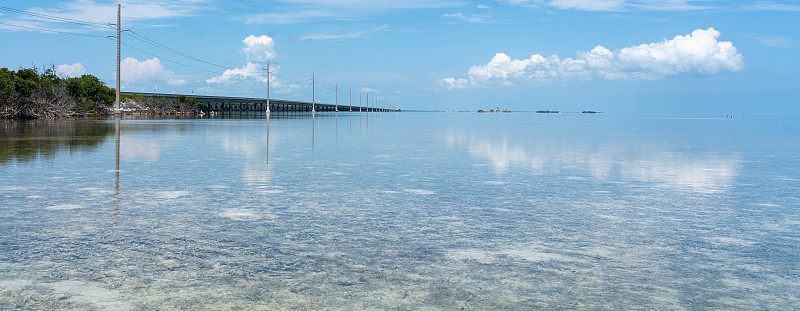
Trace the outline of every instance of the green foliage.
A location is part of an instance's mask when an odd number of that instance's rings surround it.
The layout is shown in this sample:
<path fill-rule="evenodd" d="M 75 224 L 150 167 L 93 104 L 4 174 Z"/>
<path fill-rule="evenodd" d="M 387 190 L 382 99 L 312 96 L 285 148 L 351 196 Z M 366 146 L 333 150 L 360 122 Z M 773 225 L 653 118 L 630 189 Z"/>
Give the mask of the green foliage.
<path fill-rule="evenodd" d="M 6 101 L 6 98 L 12 96 L 14 89 L 14 83 L 15 73 L 12 71 L 10 71 L 6 68 L 0 68 L 0 102 Z"/>
<path fill-rule="evenodd" d="M 198 102 L 195 98 L 191 97 L 188 97 L 184 95 L 178 95 L 176 98 L 176 106 L 175 104 L 176 109 L 180 109 L 182 107 L 189 109 L 193 109 L 197 108 L 202 107 L 205 105 L 203 104 Z"/>
<path fill-rule="evenodd" d="M 71 96 L 77 99 L 87 109 L 91 110 L 96 103 L 107 107 L 112 105 L 115 100 L 115 90 L 108 87 L 101 81 L 97 78 L 91 75 L 83 75 L 79 78 L 69 78 L 67 81 L 67 88 Z"/>
<path fill-rule="evenodd" d="M 115 93 L 114 89 L 108 87 L 97 78 L 91 75 L 83 75 L 82 77 L 65 79 L 57 76 L 54 66 L 41 72 L 37 67 L 20 69 L 15 72 L 6 68 L 0 68 L 0 118 L 20 118 L 53 117 L 77 115 L 82 115 L 88 112 L 107 112 L 114 101 Z"/>

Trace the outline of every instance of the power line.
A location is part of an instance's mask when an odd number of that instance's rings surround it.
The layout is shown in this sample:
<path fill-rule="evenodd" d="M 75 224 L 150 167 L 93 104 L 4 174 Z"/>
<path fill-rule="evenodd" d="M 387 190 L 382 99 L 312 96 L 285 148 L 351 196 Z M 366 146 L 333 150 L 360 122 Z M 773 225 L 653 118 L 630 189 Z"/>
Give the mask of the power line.
<path fill-rule="evenodd" d="M 6 25 L 8 26 L 20 28 L 40 31 L 57 33 L 74 35 L 81 36 L 92 37 L 101 38 L 105 38 L 105 36 L 95 35 L 77 33 L 57 30 L 52 29 L 48 29 L 35 27 L 19 25 L 0 22 L 0 25 Z"/>
<path fill-rule="evenodd" d="M 227 67 L 225 66 L 209 62 L 186 54 L 176 50 L 157 42 L 142 35 L 131 30 L 130 33 L 134 36 L 132 37 L 136 39 L 162 49 L 184 57 L 200 62 L 217 67 L 227 69 Z"/>
<path fill-rule="evenodd" d="M 260 73 L 264 70 L 248 70 L 244 68 L 229 69 L 228 67 L 200 59 L 169 47 L 134 31 L 130 31 L 131 37 L 148 44 L 161 49 L 192 60 L 216 67 L 228 70 L 238 70 L 238 72 L 246 74 L 253 74 L 258 77 L 265 77 L 270 73 Z M 0 6 L 0 10 L 14 13 L 38 19 L 42 19 L 55 22 L 70 23 L 79 25 L 107 30 L 114 24 L 106 24 L 68 18 L 16 9 L 4 6 Z M 39 31 L 97 38 L 102 38 L 113 39 L 106 36 L 88 34 L 59 30 L 28 26 L 0 22 L 0 25 L 19 28 Z M 199 68 L 166 58 L 125 43 L 119 43 L 127 47 L 163 60 L 175 64 L 196 70 L 216 74 L 224 74 L 217 71 L 213 71 Z M 273 72 L 275 77 L 296 85 L 303 85 L 310 83 L 307 81 L 294 79 L 283 76 Z M 320 88 L 330 91 L 335 91 L 333 87 L 319 85 Z M 102 2 L 111 3 L 110 1 L 99 0 Z"/>
<path fill-rule="evenodd" d="M 50 15 L 11 8 L 3 6 L 0 6 L 0 10 L 11 12 L 32 17 L 44 19 L 61 22 L 71 23 L 86 26 L 98 28 L 105 29 L 109 28 L 109 25 L 102 23 L 98 23 L 80 20 L 61 17 Z"/>
<path fill-rule="evenodd" d="M 141 49 L 135 47 L 131 45 L 124 43 L 120 43 L 123 45 L 132 49 L 145 53 L 163 60 L 183 66 L 189 68 L 197 70 L 211 73 L 216 74 L 222 74 L 219 72 L 202 69 L 188 65 L 175 61 L 169 59 Z"/>

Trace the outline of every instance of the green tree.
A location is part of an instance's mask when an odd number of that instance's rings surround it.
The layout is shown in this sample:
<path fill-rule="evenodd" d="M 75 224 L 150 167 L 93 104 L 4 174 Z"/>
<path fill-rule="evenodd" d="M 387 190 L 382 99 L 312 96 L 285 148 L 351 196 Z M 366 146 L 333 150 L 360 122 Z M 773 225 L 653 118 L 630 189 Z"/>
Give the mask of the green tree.
<path fill-rule="evenodd" d="M 67 89 L 71 95 L 77 100 L 86 111 L 96 111 L 103 107 L 107 108 L 110 107 L 115 100 L 115 90 L 106 86 L 105 84 L 96 77 L 91 75 L 83 75 L 78 78 L 69 78 L 67 81 Z"/>

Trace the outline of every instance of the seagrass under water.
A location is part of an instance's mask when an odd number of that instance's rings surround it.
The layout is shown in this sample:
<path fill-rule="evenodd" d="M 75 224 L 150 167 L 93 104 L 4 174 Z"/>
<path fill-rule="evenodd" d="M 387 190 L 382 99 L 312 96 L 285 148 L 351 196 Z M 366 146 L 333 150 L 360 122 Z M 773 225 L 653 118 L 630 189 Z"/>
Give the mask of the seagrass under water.
<path fill-rule="evenodd" d="M 790 309 L 800 304 L 800 191 L 800 121 L 796 118 L 674 119 L 619 117 L 606 114 L 512 114 L 424 113 L 373 114 L 341 112 L 337 114 L 253 116 L 188 120 L 105 120 L 1 121 L 0 184 L 0 308 L 45 310 L 298 309 L 521 310 L 540 309 Z"/>

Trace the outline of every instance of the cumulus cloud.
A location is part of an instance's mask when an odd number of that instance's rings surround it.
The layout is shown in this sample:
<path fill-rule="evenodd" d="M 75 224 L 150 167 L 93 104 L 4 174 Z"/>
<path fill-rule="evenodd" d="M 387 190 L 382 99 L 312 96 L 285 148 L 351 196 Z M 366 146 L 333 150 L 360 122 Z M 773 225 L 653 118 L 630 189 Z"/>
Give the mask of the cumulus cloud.
<path fill-rule="evenodd" d="M 121 77 L 122 82 L 127 83 L 134 83 L 138 81 L 155 79 L 163 77 L 167 72 L 164 68 L 159 59 L 156 57 L 142 61 L 129 57 L 122 60 L 120 65 Z"/>
<path fill-rule="evenodd" d="M 498 53 L 485 65 L 474 66 L 469 69 L 467 78 L 445 78 L 438 81 L 439 86 L 449 89 L 457 89 L 494 84 L 507 85 L 529 81 L 542 81 L 562 79 L 661 79 L 669 76 L 682 75 L 711 75 L 742 70 L 744 65 L 743 59 L 731 42 L 716 40 L 720 35 L 720 31 L 710 28 L 696 30 L 687 35 L 677 36 L 670 40 L 665 39 L 660 42 L 628 47 L 613 51 L 599 45 L 589 51 L 578 52 L 576 58 L 561 59 L 557 54 L 546 57 L 535 53 L 528 59 L 514 59 L 503 53 Z"/>
<path fill-rule="evenodd" d="M 238 51 L 246 56 L 246 64 L 238 68 L 228 69 L 219 76 L 211 78 L 205 81 L 210 84 L 216 84 L 253 78 L 257 79 L 263 76 L 263 80 L 266 81 L 266 76 L 262 74 L 267 70 L 265 64 L 260 64 L 275 57 L 275 42 L 271 37 L 264 35 L 259 36 L 251 35 L 242 40 L 244 47 Z M 276 65 L 269 69 L 274 73 L 278 68 Z"/>
<path fill-rule="evenodd" d="M 243 39 L 244 47 L 241 51 L 244 55 L 245 54 L 248 62 L 265 62 L 266 60 L 274 58 L 274 53 L 275 41 L 270 37 L 265 35 L 257 36 L 251 35 Z"/>
<path fill-rule="evenodd" d="M 75 63 L 71 65 L 63 64 L 56 67 L 56 73 L 61 76 L 72 77 L 79 77 L 85 73 L 85 69 L 81 62 Z"/>
<path fill-rule="evenodd" d="M 264 35 L 259 36 L 251 35 L 242 40 L 244 47 L 238 51 L 245 55 L 246 62 L 243 66 L 226 70 L 220 75 L 206 80 L 206 84 L 218 84 L 229 85 L 246 81 L 262 83 L 266 83 L 267 78 L 266 74 L 266 61 L 275 57 L 275 42 L 271 37 Z M 275 76 L 281 67 L 273 63 L 270 67 L 270 86 L 275 89 L 277 93 L 288 93 L 300 88 L 304 88 L 306 85 L 288 83 L 279 79 Z"/>
<path fill-rule="evenodd" d="M 188 84 L 188 81 L 179 75 L 171 71 L 165 69 L 159 58 L 155 57 L 141 61 L 130 57 L 123 58 L 120 63 L 121 77 L 121 81 L 124 87 L 140 88 L 147 83 L 156 82 L 163 82 L 171 86 L 180 86 Z"/>
<path fill-rule="evenodd" d="M 238 79 L 257 78 L 261 75 L 261 72 L 266 69 L 259 64 L 248 62 L 245 65 L 239 68 L 228 69 L 219 76 L 210 78 L 206 82 L 211 84 L 214 83 L 223 83 Z"/>

